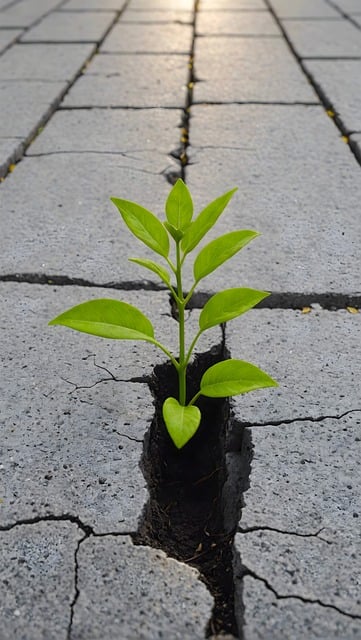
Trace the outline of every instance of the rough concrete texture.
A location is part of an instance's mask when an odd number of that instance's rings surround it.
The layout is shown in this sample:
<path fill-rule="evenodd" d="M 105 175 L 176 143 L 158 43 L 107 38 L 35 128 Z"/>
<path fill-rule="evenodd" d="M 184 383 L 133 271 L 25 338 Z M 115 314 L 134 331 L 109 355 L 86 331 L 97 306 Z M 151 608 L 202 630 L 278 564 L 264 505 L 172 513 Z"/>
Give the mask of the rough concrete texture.
<path fill-rule="evenodd" d="M 270 4 L 276 14 L 280 18 L 303 18 L 301 19 L 310 18 L 339 18 L 340 14 L 334 7 L 329 5 L 326 0 L 294 0 L 290 3 L 289 0 L 270 0 Z"/>
<path fill-rule="evenodd" d="M 256 391 L 232 399 L 235 417 L 239 422 L 268 424 L 272 421 L 294 420 L 308 417 L 337 416 L 349 410 L 361 408 L 360 396 L 357 380 L 360 374 L 357 353 L 360 340 L 361 324 L 361 314 L 351 314 L 345 310 L 337 312 L 325 311 L 313 311 L 304 314 L 300 311 L 266 310 L 251 311 L 228 325 L 226 343 L 233 357 L 252 362 L 263 369 L 278 381 L 280 388 Z"/>
<path fill-rule="evenodd" d="M 154 323 L 156 336 L 176 355 L 178 325 L 170 316 L 168 293 L 112 291 L 94 288 L 38 286 L 1 284 L 2 332 L 4 339 L 1 349 L 4 370 L 1 377 L 2 469 L 4 480 L 1 509 L 3 524 L 10 525 L 19 520 L 66 514 L 75 515 L 98 532 L 135 532 L 147 497 L 146 484 L 139 466 L 143 449 L 143 437 L 150 425 L 154 411 L 152 398 L 145 379 L 151 374 L 155 364 L 164 362 L 166 357 L 152 345 L 130 341 L 109 341 L 57 327 L 47 327 L 48 321 L 75 304 L 97 298 L 119 299 L 139 307 Z M 206 350 L 221 340 L 220 330 L 216 327 L 199 344 L 199 349 Z M 192 313 L 186 328 L 192 336 L 196 333 L 197 313 Z M 129 382 L 134 377 L 140 382 Z"/>
<path fill-rule="evenodd" d="M 10 165 L 18 160 L 23 155 L 24 147 L 21 137 L 17 138 L 7 137 L 0 137 L 0 176 L 5 175 Z"/>
<path fill-rule="evenodd" d="M 89 539 L 82 543 L 78 556 L 79 568 L 78 580 L 79 596 L 75 608 L 71 635 L 71 640 L 97 640 L 101 637 L 105 637 L 109 640 L 119 640 L 120 632 L 122 640 L 169 638 L 183 640 L 202 640 L 205 636 L 205 629 L 211 614 L 213 601 L 204 584 L 200 582 L 197 571 L 170 558 L 160 551 L 140 546 L 133 546 L 129 538 L 119 537 L 109 537 L 98 539 Z"/>
<path fill-rule="evenodd" d="M 189 11 L 193 11 L 194 7 L 194 0 L 151 0 L 151 2 L 148 0 L 132 0 L 131 8 L 135 10 L 143 10 L 147 9 L 156 10 L 166 10 Z"/>
<path fill-rule="evenodd" d="M 98 10 L 121 11 L 124 7 L 126 3 L 126 0 L 68 0 L 58 8 L 61 10 L 70 11 L 79 11 Z"/>
<path fill-rule="evenodd" d="M 195 85 L 194 98 L 195 103 L 210 102 L 243 102 L 248 101 L 271 102 L 315 102 L 315 95 L 296 63 L 290 55 L 287 46 L 281 38 L 238 38 L 236 44 L 233 39 L 220 36 L 216 38 L 204 37 L 196 41 L 195 54 L 196 58 L 195 67 L 196 78 L 200 81 Z"/>
<path fill-rule="evenodd" d="M 358 155 L 359 158 L 361 158 L 361 134 L 355 134 L 350 137 L 351 142 L 353 145 L 353 147 Z"/>
<path fill-rule="evenodd" d="M 0 584 L 1 607 L 2 611 L 0 635 L 0 640 L 19 639 L 34 640 L 66 640 L 70 620 L 71 604 L 75 594 L 75 571 L 74 556 L 78 543 L 84 534 L 76 525 L 66 522 L 39 522 L 34 524 L 20 525 L 8 531 L 0 530 L 1 550 L 1 568 L 2 578 Z"/>
<path fill-rule="evenodd" d="M 24 51 L 24 45 L 19 44 L 14 46 L 3 55 L 0 59 L 0 80 L 17 80 L 46 81 L 50 82 L 59 81 L 72 81 L 80 70 L 86 61 L 94 51 L 95 47 L 91 45 L 83 44 L 69 44 L 65 46 L 64 44 L 31 44 L 27 45 Z"/>
<path fill-rule="evenodd" d="M 278 26 L 269 13 L 261 11 L 249 12 L 240 11 L 235 13 L 231 11 L 222 13 L 218 11 L 204 11 L 198 16 L 196 31 L 197 35 L 211 35 L 215 36 L 222 35 L 273 36 L 277 36 L 281 34 Z"/>
<path fill-rule="evenodd" d="M 244 505 L 240 527 L 240 533 L 236 535 L 235 544 L 243 566 L 258 580 L 254 583 L 247 580 L 242 596 L 240 583 L 238 596 L 243 599 L 246 623 L 261 625 L 257 632 L 248 634 L 250 638 L 272 638 L 282 615 L 284 637 L 300 637 L 299 624 L 293 610 L 295 603 L 321 605 L 326 608 L 320 620 L 303 611 L 303 619 L 308 628 L 307 638 L 334 637 L 357 638 L 361 632 L 361 618 L 359 550 L 359 518 L 361 514 L 361 504 L 359 492 L 360 474 L 359 468 L 361 408 L 337 420 L 330 418 L 318 423 L 312 421 L 296 422 L 275 427 L 268 426 L 251 429 L 254 452 L 249 487 L 244 495 Z M 270 618 L 260 614 L 257 603 L 265 586 L 283 599 L 283 610 Z"/>
<path fill-rule="evenodd" d="M 60 4 L 59 0 L 23 0 L 19 2 L 8 2 L 1 14 L 1 27 L 29 27 L 47 13 L 56 8 Z"/>
<path fill-rule="evenodd" d="M 222 289 L 225 277 L 230 286 L 252 286 L 275 291 L 359 291 L 360 256 L 359 247 L 361 243 L 359 219 L 359 168 L 347 146 L 335 132 L 334 124 L 322 108 L 298 106 L 233 105 L 221 106 L 193 106 L 191 124 L 191 147 L 188 151 L 190 164 L 187 168 L 187 181 L 196 202 L 207 202 L 235 186 L 240 187 L 209 237 L 240 228 L 257 229 L 261 236 L 212 276 L 213 288 Z M 208 289 L 207 279 L 203 286 Z"/>
<path fill-rule="evenodd" d="M 297 53 L 301 58 L 314 57 L 336 57 L 340 58 L 350 56 L 361 56 L 361 39 L 360 32 L 354 25 L 347 21 L 340 18 L 339 20 L 293 20 L 285 21 L 283 25 L 289 38 Z"/>
<path fill-rule="evenodd" d="M 316 603 L 310 604 L 293 597 L 280 599 L 261 581 L 248 576 L 244 578 L 243 598 L 248 603 L 244 616 L 243 636 L 244 640 L 290 640 L 302 640 L 306 637 L 311 640 L 338 640 L 342 639 L 357 640 L 360 636 L 360 622 L 333 610 Z"/>
<path fill-rule="evenodd" d="M 186 98 L 186 85 L 188 80 L 187 57 L 182 55 L 170 56 L 157 54 L 149 55 L 106 54 L 98 56 L 85 74 L 73 87 L 64 100 L 64 106 L 69 107 L 168 107 L 183 108 Z M 163 84 L 166 76 L 167 83 Z"/>
<path fill-rule="evenodd" d="M 21 30 L 8 29 L 10 30 L 6 30 L 0 31 L 0 53 L 7 47 L 14 42 L 21 33 Z"/>
<path fill-rule="evenodd" d="M 190 25 L 180 24 L 133 24 L 120 22 L 112 30 L 109 36 L 99 50 L 105 53 L 153 53 L 176 54 L 186 54 L 190 51 L 192 40 L 192 30 Z"/>
<path fill-rule="evenodd" d="M 231 10 L 264 10 L 266 7 L 264 0 L 200 0 L 200 8 L 203 12 L 203 10 L 213 10 L 213 9 L 226 11 Z"/>
<path fill-rule="evenodd" d="M 98 11 L 94 12 L 68 13 L 64 11 L 51 13 L 27 32 L 22 38 L 22 42 L 99 42 L 103 37 L 115 18 L 116 13 L 106 12 L 102 13 Z"/>
<path fill-rule="evenodd" d="M 121 24 L 126 23 L 170 23 L 174 22 L 178 24 L 191 24 L 193 17 L 192 11 L 181 11 L 174 9 L 173 11 L 161 10 L 158 11 L 154 10 L 137 10 L 131 9 L 132 5 L 128 6 L 122 15 Z"/>
<path fill-rule="evenodd" d="M 356 0 L 335 0 L 334 3 L 335 7 L 336 7 L 340 10 L 346 14 L 360 14 L 361 12 L 360 3 Z"/>
<path fill-rule="evenodd" d="M 359 77 L 361 73 L 361 60 L 309 60 L 304 63 L 307 70 L 311 75 L 315 84 L 319 87 L 326 99 L 332 107 L 340 120 L 345 130 L 349 132 L 357 131 L 361 131 L 361 118 L 359 105 L 360 105 L 361 96 L 359 84 L 355 82 L 355 77 Z"/>

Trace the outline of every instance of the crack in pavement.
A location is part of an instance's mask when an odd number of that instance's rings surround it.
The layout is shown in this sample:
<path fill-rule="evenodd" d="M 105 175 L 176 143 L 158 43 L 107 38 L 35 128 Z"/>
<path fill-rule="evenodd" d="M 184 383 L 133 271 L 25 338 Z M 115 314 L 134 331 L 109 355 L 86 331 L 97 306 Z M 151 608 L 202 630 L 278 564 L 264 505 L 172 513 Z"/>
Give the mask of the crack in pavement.
<path fill-rule="evenodd" d="M 238 425 L 244 428 L 264 427 L 277 426 L 292 424 L 296 422 L 312 422 L 316 423 L 321 422 L 328 419 L 334 419 L 339 420 L 348 415 L 355 412 L 361 412 L 361 409 L 356 408 L 345 411 L 343 414 L 329 415 L 319 416 L 315 417 L 313 416 L 299 417 L 290 419 L 286 419 L 275 421 L 271 421 L 255 423 L 252 423 L 235 420 Z"/>
<path fill-rule="evenodd" d="M 268 531 L 288 535 L 305 538 L 309 538 L 314 537 L 330 545 L 334 543 L 319 535 L 324 529 L 324 526 L 314 533 L 303 533 L 295 531 L 289 531 L 265 525 L 260 525 L 258 526 L 253 526 L 244 528 L 240 526 L 236 529 L 238 533 L 244 534 L 261 531 Z"/>
<path fill-rule="evenodd" d="M 244 565 L 241 572 L 237 577 L 241 579 L 247 576 L 249 576 L 263 583 L 270 592 L 273 593 L 277 600 L 295 599 L 307 604 L 316 604 L 324 608 L 331 609 L 346 617 L 357 620 L 361 620 L 361 615 L 355 614 L 345 611 L 336 605 L 324 602 L 318 598 L 312 599 L 296 594 L 279 594 L 266 578 L 260 576 Z"/>

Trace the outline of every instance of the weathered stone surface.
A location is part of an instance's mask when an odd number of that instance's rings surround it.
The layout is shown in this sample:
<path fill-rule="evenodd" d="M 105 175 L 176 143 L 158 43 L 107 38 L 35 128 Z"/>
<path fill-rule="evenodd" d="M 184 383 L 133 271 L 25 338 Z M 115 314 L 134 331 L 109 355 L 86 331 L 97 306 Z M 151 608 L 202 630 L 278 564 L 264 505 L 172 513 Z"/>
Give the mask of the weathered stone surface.
<path fill-rule="evenodd" d="M 361 243 L 359 217 L 360 185 L 359 168 L 352 155 L 323 109 L 317 107 L 246 105 L 213 106 L 193 106 L 191 123 L 190 138 L 193 148 L 188 149 L 190 164 L 187 168 L 187 181 L 196 202 L 205 204 L 234 186 L 240 187 L 214 230 L 209 233 L 209 239 L 237 228 L 256 229 L 263 235 L 243 251 L 241 257 L 234 258 L 208 279 L 214 288 L 222 288 L 225 280 L 232 286 L 252 286 L 275 291 L 340 291 L 357 292 L 359 288 L 360 256 L 359 247 Z M 204 288 L 211 286 L 205 281 Z"/>
<path fill-rule="evenodd" d="M 293 0 L 290 4 L 289 0 L 270 0 L 270 3 L 276 14 L 279 18 L 330 18 L 334 17 L 339 19 L 340 15 L 339 12 L 332 6 L 328 5 L 324 0 Z"/>
<path fill-rule="evenodd" d="M 21 30 L 10 29 L 8 30 L 1 30 L 0 33 L 0 52 L 1 52 L 7 47 L 14 42 L 16 38 L 20 35 L 21 31 Z"/>
<path fill-rule="evenodd" d="M 252 362 L 262 368 L 278 381 L 279 388 L 256 391 L 233 399 L 234 411 L 237 420 L 253 423 L 264 423 L 310 417 L 316 418 L 324 415 L 336 416 L 351 409 L 361 408 L 359 390 L 357 384 L 359 365 L 355 357 L 360 339 L 361 325 L 361 314 L 349 314 L 346 310 L 337 312 L 325 311 L 313 311 L 308 314 L 303 314 L 299 311 L 281 310 L 259 310 L 247 312 L 239 321 L 235 320 L 227 326 L 227 344 L 233 357 Z M 316 429 L 322 429 L 321 425 L 316 425 Z"/>
<path fill-rule="evenodd" d="M 122 15 L 121 22 L 124 23 L 169 23 L 174 22 L 182 24 L 189 24 L 192 20 L 192 11 L 180 11 L 175 8 L 171 11 L 164 10 L 147 10 L 146 8 L 143 10 L 134 10 L 130 4 L 126 9 Z"/>
<path fill-rule="evenodd" d="M 175 56 L 155 55 L 129 55 L 125 54 L 117 55 L 106 54 L 97 56 L 84 76 L 77 81 L 64 100 L 64 106 L 70 106 L 143 107 L 169 107 L 184 108 L 186 97 L 186 86 L 188 79 L 187 56 L 179 55 Z M 163 78 L 167 78 L 166 84 Z"/>
<path fill-rule="evenodd" d="M 47 16 L 27 32 L 21 39 L 25 42 L 79 42 L 99 42 L 105 34 L 115 17 L 115 13 L 107 12 L 84 12 L 78 13 L 61 11 L 52 13 Z"/>
<path fill-rule="evenodd" d="M 181 11 L 193 11 L 194 5 L 193 0 L 132 0 L 131 7 L 134 10 L 167 10 L 174 11 L 172 10 Z"/>
<path fill-rule="evenodd" d="M 201 10 L 243 10 L 263 10 L 267 8 L 263 0 L 202 0 L 200 6 Z"/>
<path fill-rule="evenodd" d="M 250 101 L 294 103 L 298 101 L 305 102 L 315 102 L 315 95 L 283 40 L 278 38 L 229 38 L 220 36 L 216 38 L 205 37 L 196 39 L 195 70 L 196 76 L 199 81 L 195 86 L 194 94 L 195 102 L 238 102 Z"/>
<path fill-rule="evenodd" d="M 44 120 L 55 108 L 61 99 L 63 93 L 66 89 L 66 82 L 36 82 L 18 81 L 14 82 L 10 81 L 0 81 L 0 137 L 11 137 L 27 139 L 33 135 Z"/>
<path fill-rule="evenodd" d="M 360 76 L 361 72 L 361 60 L 310 60 L 304 62 L 307 69 L 311 74 L 315 82 L 320 88 L 329 102 L 330 102 L 343 124 L 346 130 L 351 131 L 361 131 L 361 116 L 360 111 L 361 95 L 361 91 L 359 83 L 355 82 L 355 78 Z"/>
<path fill-rule="evenodd" d="M 101 637 L 105 637 L 109 640 L 119 640 L 120 629 L 122 640 L 168 638 L 183 640 L 202 640 L 205 636 L 205 630 L 211 614 L 213 601 L 205 586 L 199 579 L 196 570 L 167 557 L 164 553 L 147 547 L 133 545 L 129 538 L 120 537 L 98 538 L 87 539 L 80 547 L 79 556 L 79 596 L 75 609 L 71 636 L 71 640 L 97 640 Z"/>
<path fill-rule="evenodd" d="M 4 8 L 1 14 L 1 27 L 28 27 L 36 21 L 37 21 L 45 14 L 49 12 L 59 4 L 59 0 L 27 0 L 20 2 L 7 2 L 8 6 Z"/>
<path fill-rule="evenodd" d="M 170 314 L 168 293 L 112 291 L 106 289 L 3 283 L 1 287 L 2 320 L 1 324 L 3 373 L 1 377 L 0 408 L 2 435 L 0 464 L 5 479 L 1 498 L 2 525 L 10 525 L 27 518 L 69 514 L 78 517 L 98 533 L 135 531 L 148 496 L 146 485 L 140 466 L 143 449 L 143 439 L 155 412 L 147 382 L 128 382 L 133 378 L 141 379 L 152 374 L 154 364 L 165 362 L 166 356 L 150 344 L 130 341 L 110 341 L 71 331 L 61 327 L 47 327 L 48 321 L 70 307 L 90 299 L 101 298 L 119 299 L 139 307 L 154 323 L 156 336 L 176 355 L 178 326 Z M 221 341 L 220 329 L 216 328 L 199 343 L 199 351 Z M 187 324 L 187 333 L 196 334 L 197 314 L 192 315 Z"/>
<path fill-rule="evenodd" d="M 15 80 L 50 81 L 73 80 L 84 64 L 94 51 L 95 46 L 84 44 L 70 44 L 66 45 L 62 44 L 28 44 L 25 49 L 24 45 L 15 45 L 0 58 L 0 80 Z"/>
<path fill-rule="evenodd" d="M 360 636 L 359 620 L 353 620 L 332 609 L 316 604 L 305 603 L 295 598 L 278 599 L 261 581 L 248 576 L 244 579 L 243 596 L 243 601 L 245 608 L 243 632 L 245 640 L 290 640 L 303 640 L 306 635 L 309 640 L 338 640 L 342 638 L 349 640 L 357 640 Z M 242 623 L 244 619 L 240 618 L 240 623 Z"/>
<path fill-rule="evenodd" d="M 5 138 L 0 138 L 0 177 L 5 175 L 8 169 L 9 165 L 17 161 L 23 154 L 24 146 L 21 138 L 10 138 L 3 137 Z"/>
<path fill-rule="evenodd" d="M 122 10 L 127 1 L 124 0 L 67 0 L 59 9 L 67 11 L 79 11 L 100 10 L 104 11 L 109 10 L 118 11 Z"/>
<path fill-rule="evenodd" d="M 346 13 L 348 13 L 352 15 L 361 13 L 360 4 L 357 0 L 336 0 L 334 4 L 342 11 Z"/>
<path fill-rule="evenodd" d="M 138 241 L 134 241 L 120 219 L 119 213 L 110 201 L 110 196 L 117 196 L 137 202 L 157 213 L 164 211 L 164 203 L 169 192 L 169 185 L 158 167 L 154 172 L 145 170 L 142 163 L 132 168 L 126 158 L 115 155 L 58 154 L 39 158 L 24 159 L 17 167 L 13 175 L 9 176 L 1 187 L 1 212 L 4 222 L 0 239 L 2 260 L 1 265 L 2 273 L 38 273 L 70 275 L 99 283 L 152 279 L 152 273 L 135 275 L 138 269 L 127 261 L 127 257 L 133 255 L 154 258 L 154 254 Z M 164 169 L 168 168 L 167 158 L 164 158 Z"/>
<path fill-rule="evenodd" d="M 359 30 L 348 21 L 340 19 L 341 20 L 290 20 L 283 23 L 289 38 L 300 57 L 326 57 L 330 56 L 334 57 L 361 56 L 361 35 Z"/>
<path fill-rule="evenodd" d="M 70 618 L 70 607 L 75 594 L 75 572 L 74 555 L 79 541 L 83 535 L 76 525 L 63 522 L 40 522 L 36 524 L 18 526 L 9 531 L 0 531 L 0 547 L 2 579 L 0 585 L 0 592 L 2 612 L 0 636 L 1 640 L 15 639 L 38 640 L 42 638 L 50 640 L 66 640 Z"/>
<path fill-rule="evenodd" d="M 252 583 L 246 578 L 242 601 L 246 608 L 245 621 L 251 625 L 250 638 L 271 638 L 282 617 L 285 637 L 299 637 L 301 624 L 307 619 L 308 637 L 314 638 L 325 637 L 358 637 L 361 631 L 360 572 L 359 562 L 361 547 L 358 522 L 361 515 L 361 502 L 358 488 L 361 480 L 359 461 L 361 450 L 360 428 L 361 408 L 338 420 L 329 418 L 317 423 L 310 421 L 281 425 L 277 427 L 266 426 L 251 429 L 254 452 L 249 487 L 245 494 L 240 526 L 243 533 L 237 534 L 235 542 L 243 565 L 272 588 L 280 597 L 293 598 L 284 600 L 282 609 L 269 618 L 265 613 L 269 604 L 269 594 L 263 592 L 262 583 Z M 329 609 L 330 617 L 308 617 L 303 603 L 322 604 Z M 350 616 L 360 616 L 359 621 L 333 614 L 332 606 Z M 255 614 L 261 625 L 258 636 L 254 631 L 252 620 Z M 293 608 L 298 599 L 303 607 Z M 240 600 L 242 583 L 238 583 Z"/>
<path fill-rule="evenodd" d="M 236 12 L 232 11 L 225 12 L 215 11 L 200 11 L 197 21 L 197 35 L 215 35 L 213 36 L 234 34 L 241 35 L 255 35 L 259 36 L 266 35 L 280 35 L 280 30 L 273 18 L 269 13 L 261 11 L 250 12 L 240 11 Z"/>
<path fill-rule="evenodd" d="M 350 137 L 353 144 L 356 148 L 360 158 L 361 156 L 361 134 L 355 134 Z"/>
<path fill-rule="evenodd" d="M 172 54 L 177 53 L 190 54 L 192 43 L 192 29 L 190 25 L 178 24 L 136 24 L 130 23 L 124 24 L 120 21 L 112 30 L 110 34 L 105 40 L 100 49 L 101 52 L 110 53 L 161 53 Z"/>

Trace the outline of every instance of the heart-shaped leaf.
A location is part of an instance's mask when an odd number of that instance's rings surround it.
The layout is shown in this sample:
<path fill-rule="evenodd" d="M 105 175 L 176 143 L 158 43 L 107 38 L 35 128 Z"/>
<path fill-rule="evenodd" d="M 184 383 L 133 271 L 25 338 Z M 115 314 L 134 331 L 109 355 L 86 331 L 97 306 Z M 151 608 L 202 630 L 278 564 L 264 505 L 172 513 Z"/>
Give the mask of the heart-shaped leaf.
<path fill-rule="evenodd" d="M 168 235 L 163 225 L 154 214 L 136 203 L 118 198 L 112 197 L 111 200 L 117 207 L 125 223 L 133 234 L 140 240 L 154 251 L 166 258 L 169 253 L 169 240 Z"/>
<path fill-rule="evenodd" d="M 195 281 L 197 282 L 208 275 L 226 261 L 234 255 L 260 233 L 250 230 L 240 230 L 228 233 L 212 241 L 202 249 L 196 258 L 194 264 L 194 273 Z"/>
<path fill-rule="evenodd" d="M 154 343 L 154 329 L 149 319 L 139 310 L 135 307 L 125 302 L 109 299 L 99 299 L 86 302 L 78 305 L 66 311 L 49 322 L 49 325 L 62 325 L 86 333 L 110 339 L 120 339 L 143 340 Z"/>
<path fill-rule="evenodd" d="M 174 398 L 168 397 L 163 404 L 163 417 L 169 434 L 173 442 L 178 449 L 181 449 L 195 434 L 199 426 L 201 419 L 201 413 L 198 407 L 194 406 L 183 406 Z"/>
<path fill-rule="evenodd" d="M 180 179 L 178 179 L 169 194 L 166 203 L 166 214 L 168 222 L 177 230 L 182 230 L 189 225 L 193 215 L 193 204 L 190 192 L 184 182 Z"/>
<path fill-rule="evenodd" d="M 273 380 L 270 376 L 251 363 L 239 360 L 230 359 L 216 364 L 209 368 L 204 374 L 201 380 L 200 388 L 201 394 L 210 397 L 225 397 L 237 395 L 261 388 L 274 386 L 278 386 L 277 382 Z"/>
<path fill-rule="evenodd" d="M 199 327 L 203 331 L 217 325 L 231 320 L 249 310 L 269 295 L 269 293 L 248 288 L 234 288 L 219 292 L 212 296 L 206 303 L 201 312 L 199 319 Z"/>
<path fill-rule="evenodd" d="M 163 266 L 156 263 L 150 260 L 146 259 L 133 258 L 129 258 L 130 261 L 140 265 L 153 272 L 168 286 L 170 285 L 170 277 L 168 272 Z"/>
<path fill-rule="evenodd" d="M 182 251 L 186 254 L 191 252 L 198 244 L 206 234 L 215 224 L 235 192 L 238 190 L 235 188 L 214 200 L 205 207 L 187 229 L 184 234 L 181 244 Z"/>

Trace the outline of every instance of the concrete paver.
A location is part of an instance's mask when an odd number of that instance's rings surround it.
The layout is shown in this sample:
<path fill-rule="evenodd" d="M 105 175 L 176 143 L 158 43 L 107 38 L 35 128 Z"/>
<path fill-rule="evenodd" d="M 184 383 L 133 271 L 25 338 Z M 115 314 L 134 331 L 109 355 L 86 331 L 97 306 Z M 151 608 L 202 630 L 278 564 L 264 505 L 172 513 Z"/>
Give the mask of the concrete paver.
<path fill-rule="evenodd" d="M 224 11 L 233 10 L 262 10 L 266 9 L 265 1 L 261 0 L 201 0 L 200 7 L 202 11 L 213 10 L 215 9 Z"/>
<path fill-rule="evenodd" d="M 314 80 L 334 109 L 341 121 L 346 131 L 361 131 L 361 119 L 359 106 L 361 98 L 361 91 L 359 85 L 354 80 L 361 72 L 361 60 L 309 60 L 304 62 L 306 68 L 312 76 Z"/>
<path fill-rule="evenodd" d="M 243 11 L 235 12 L 225 12 L 220 14 L 219 11 L 209 11 L 200 12 L 197 22 L 196 34 L 201 35 L 227 35 L 234 34 L 243 36 L 248 35 L 264 36 L 268 35 L 277 36 L 281 34 L 278 26 L 269 13 L 260 11 L 248 12 Z"/>
<path fill-rule="evenodd" d="M 232 39 L 220 36 L 216 39 L 207 37 L 201 38 L 197 41 L 195 49 L 195 72 L 198 81 L 194 90 L 195 103 L 210 102 L 247 102 L 251 101 L 264 102 L 315 102 L 314 93 L 291 56 L 286 44 L 279 38 L 238 38 L 237 43 Z"/>
<path fill-rule="evenodd" d="M 68 11 L 87 11 L 96 10 L 107 11 L 105 10 L 114 11 L 121 11 L 126 4 L 126 0 L 68 0 L 58 8 L 61 10 Z"/>
<path fill-rule="evenodd" d="M 361 56 L 361 32 L 353 24 L 341 19 L 339 20 L 292 20 L 284 21 L 283 25 L 292 44 L 301 58 L 316 57 L 331 57 L 340 58 L 350 56 Z"/>
<path fill-rule="evenodd" d="M 199 581 L 195 570 L 167 557 L 164 553 L 143 546 L 133 546 L 129 538 L 109 538 L 88 539 L 81 546 L 79 556 L 79 598 L 75 608 L 71 640 L 95 640 L 104 636 L 109 640 L 118 640 L 120 630 L 124 639 L 133 639 L 135 627 L 139 640 L 154 638 L 170 637 L 181 640 L 200 640 L 204 638 L 206 626 L 211 613 L 213 602 L 204 584 Z"/>
<path fill-rule="evenodd" d="M 341 11 L 351 15 L 357 14 L 361 13 L 360 5 L 358 1 L 359 0 L 336 0 L 334 3 Z"/>
<path fill-rule="evenodd" d="M 104 54 L 96 56 L 95 61 L 69 92 L 64 101 L 64 107 L 89 107 L 93 106 L 118 107 L 168 107 L 183 108 L 186 97 L 186 86 L 188 79 L 187 58 L 181 55 L 173 56 L 155 54 L 151 55 L 144 54 L 134 55 L 123 54 L 119 55 Z"/>
<path fill-rule="evenodd" d="M 340 16 L 339 12 L 332 6 L 328 4 L 326 0 L 293 0 L 291 4 L 288 0 L 270 0 L 271 5 L 279 18 L 333 18 L 339 18 Z"/>
<path fill-rule="evenodd" d="M 22 38 L 22 42 L 99 42 L 105 34 L 112 23 L 115 13 L 107 12 L 93 12 L 75 13 L 62 11 L 64 12 L 53 12 L 47 16 L 27 32 Z"/>
<path fill-rule="evenodd" d="M 60 5 L 60 0 L 22 0 L 19 2 L 7 4 L 1 14 L 1 27 L 28 27 L 40 19 L 45 14 L 49 13 Z"/>
<path fill-rule="evenodd" d="M 151 10 L 146 7 L 142 10 L 136 10 L 132 9 L 132 5 L 128 5 L 122 15 L 121 24 L 132 22 L 133 23 L 170 23 L 174 22 L 178 24 L 189 24 L 192 22 L 193 16 L 191 11 L 180 11 L 175 8 L 171 11 L 165 10 Z"/>
<path fill-rule="evenodd" d="M 114 53 L 164 53 L 171 54 L 176 53 L 187 54 L 191 49 L 192 32 L 191 27 L 187 25 L 173 24 L 141 24 L 126 24 L 121 22 L 113 28 L 111 33 L 100 49 L 101 52 Z"/>
<path fill-rule="evenodd" d="M 93 45 L 83 44 L 28 44 L 25 49 L 23 44 L 13 45 L 13 47 L 0 57 L 0 80 L 13 80 L 46 81 L 51 82 L 64 80 L 69 81 L 73 80 L 85 62 L 92 54 L 95 48 Z"/>
<path fill-rule="evenodd" d="M 76 525 L 66 522 L 42 522 L 35 524 L 18 526 L 8 531 L 0 531 L 2 579 L 0 589 L 2 608 L 2 615 L 0 636 L 2 640 L 9 638 L 26 638 L 30 640 L 38 640 L 43 637 L 52 640 L 66 640 L 70 618 L 71 604 L 75 594 L 74 556 L 78 543 L 84 534 Z"/>
<path fill-rule="evenodd" d="M 7 30 L 0 30 L 0 53 L 7 47 L 15 41 L 22 32 L 21 30 L 9 29 Z"/>

